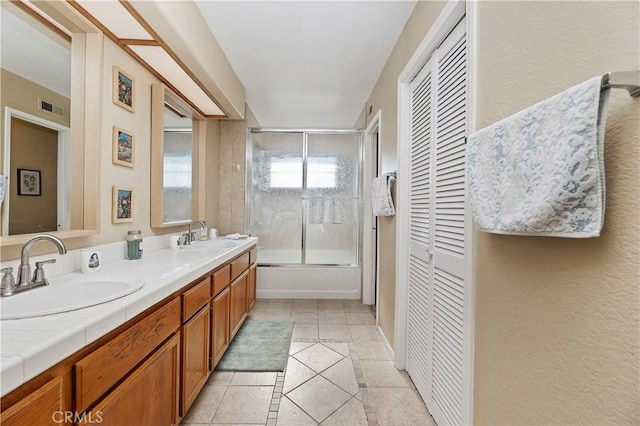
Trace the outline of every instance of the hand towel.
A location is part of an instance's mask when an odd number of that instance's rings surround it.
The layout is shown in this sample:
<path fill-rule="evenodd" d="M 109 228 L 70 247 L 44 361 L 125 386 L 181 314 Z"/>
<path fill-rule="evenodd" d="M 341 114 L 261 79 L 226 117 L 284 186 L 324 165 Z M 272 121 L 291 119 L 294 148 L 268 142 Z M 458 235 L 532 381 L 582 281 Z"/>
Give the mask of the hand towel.
<path fill-rule="evenodd" d="M 391 185 L 395 177 L 390 173 L 386 173 L 372 180 L 372 206 L 374 215 L 379 216 L 391 216 L 395 215 L 395 210 L 391 194 Z"/>
<path fill-rule="evenodd" d="M 605 203 L 605 191 L 603 149 L 604 132 L 609 91 L 601 91 L 601 77 L 595 77 L 475 133 L 468 138 L 467 178 L 470 204 L 475 224 L 482 231 L 501 234 L 528 235 L 579 238 L 598 237 L 602 228 Z"/>
<path fill-rule="evenodd" d="M 308 223 L 313 224 L 320 224 L 324 223 L 325 214 L 326 206 L 326 198 L 315 197 L 309 199 L 309 212 Z"/>
<path fill-rule="evenodd" d="M 329 217 L 329 222 L 333 224 L 342 224 L 346 223 L 346 198 L 342 197 L 330 197 L 329 200 L 329 211 L 328 215 Z"/>
<path fill-rule="evenodd" d="M 0 204 L 3 202 L 5 195 L 7 183 L 7 176 L 4 175 L 0 175 Z"/>
<path fill-rule="evenodd" d="M 246 239 L 248 236 L 246 234 L 232 233 L 234 234 L 229 234 L 225 236 L 226 239 L 237 240 Z"/>

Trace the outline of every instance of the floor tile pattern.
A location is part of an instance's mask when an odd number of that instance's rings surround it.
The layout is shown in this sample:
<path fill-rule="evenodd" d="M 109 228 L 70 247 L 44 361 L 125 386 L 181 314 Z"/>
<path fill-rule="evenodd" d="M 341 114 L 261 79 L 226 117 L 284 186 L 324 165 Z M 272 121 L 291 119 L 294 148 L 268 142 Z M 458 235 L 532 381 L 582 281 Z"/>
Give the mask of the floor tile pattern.
<path fill-rule="evenodd" d="M 182 422 L 182 425 L 263 425 L 270 426 L 317 425 L 370 426 L 404 425 L 436 426 L 406 372 L 396 370 L 377 329 L 371 308 L 356 301 L 320 300 L 279 300 L 258 300 L 248 317 L 255 320 L 289 320 L 295 322 L 286 371 L 281 373 L 214 372 Z"/>

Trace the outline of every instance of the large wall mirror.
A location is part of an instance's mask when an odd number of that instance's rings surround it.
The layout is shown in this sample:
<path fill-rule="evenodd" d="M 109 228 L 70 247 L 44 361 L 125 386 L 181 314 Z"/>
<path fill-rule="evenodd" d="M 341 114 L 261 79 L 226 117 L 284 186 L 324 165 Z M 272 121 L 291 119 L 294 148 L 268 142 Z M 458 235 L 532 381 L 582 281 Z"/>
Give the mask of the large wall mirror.
<path fill-rule="evenodd" d="M 200 203 L 198 194 L 201 187 L 199 160 L 202 155 L 201 143 L 204 136 L 202 129 L 204 122 L 202 118 L 176 95 L 159 83 L 152 86 L 152 157 L 151 227 L 167 227 L 186 224 L 199 217 Z"/>
<path fill-rule="evenodd" d="M 2 246 L 21 244 L 36 233 L 51 233 L 63 238 L 96 233 L 98 228 L 98 207 L 97 203 L 99 150 L 89 148 L 99 140 L 99 108 L 95 108 L 95 103 L 100 101 L 102 94 L 94 89 L 101 86 L 102 36 L 69 10 L 64 2 L 4 2 L 0 4 L 1 36 L 0 57 L 1 71 L 0 102 L 1 106 L 2 170 L 6 187 L 0 215 Z"/>
<path fill-rule="evenodd" d="M 10 189 L 7 193 L 2 221 L 2 236 L 11 235 L 69 230 L 68 167 L 70 120 L 71 52 L 71 37 L 61 32 L 54 31 L 16 6 L 7 5 L 2 6 L 0 62 L 2 66 L 2 85 L 1 100 L 4 113 L 4 174 L 9 177 Z M 36 99 L 38 103 L 24 104 L 24 99 Z"/>

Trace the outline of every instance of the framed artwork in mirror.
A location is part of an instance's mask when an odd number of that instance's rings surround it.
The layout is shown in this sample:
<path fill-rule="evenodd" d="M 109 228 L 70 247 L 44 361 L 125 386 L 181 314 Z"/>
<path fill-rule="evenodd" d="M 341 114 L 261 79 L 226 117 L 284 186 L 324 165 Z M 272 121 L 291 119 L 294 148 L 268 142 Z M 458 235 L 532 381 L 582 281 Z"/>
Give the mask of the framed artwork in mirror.
<path fill-rule="evenodd" d="M 133 222 L 133 188 L 127 187 L 113 186 L 112 201 L 112 223 L 122 223 Z"/>
<path fill-rule="evenodd" d="M 113 102 L 117 105 L 134 113 L 135 80 L 133 77 L 115 65 L 113 68 Z"/>
<path fill-rule="evenodd" d="M 134 134 L 129 131 L 113 125 L 112 157 L 112 163 L 128 167 L 134 167 L 134 162 L 135 149 L 134 140 Z"/>
<path fill-rule="evenodd" d="M 37 170 L 22 169 L 18 168 L 17 170 L 18 176 L 18 195 L 33 196 L 41 196 L 41 172 Z"/>

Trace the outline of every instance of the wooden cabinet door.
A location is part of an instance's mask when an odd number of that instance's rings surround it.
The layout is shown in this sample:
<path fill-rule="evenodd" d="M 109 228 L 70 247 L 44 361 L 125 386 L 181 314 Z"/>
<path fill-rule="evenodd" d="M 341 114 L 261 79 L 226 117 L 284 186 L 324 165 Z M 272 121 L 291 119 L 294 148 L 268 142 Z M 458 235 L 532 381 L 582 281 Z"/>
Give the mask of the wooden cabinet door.
<path fill-rule="evenodd" d="M 6 410 L 2 409 L 2 413 L 0 413 L 0 422 L 3 426 L 16 425 L 57 425 L 65 423 L 64 395 L 63 394 L 63 382 L 61 377 L 55 377 L 44 385 L 33 392 Z"/>
<path fill-rule="evenodd" d="M 234 337 L 240 327 L 241 326 L 247 312 L 247 298 L 248 276 L 248 271 L 244 271 L 236 280 L 231 283 L 230 290 L 231 304 L 230 329 L 230 340 Z"/>
<path fill-rule="evenodd" d="M 230 328 L 229 324 L 230 312 L 230 288 L 228 287 L 212 300 L 212 324 L 211 328 L 212 356 L 212 362 L 211 369 L 215 368 L 218 362 L 221 358 L 226 350 L 230 341 Z"/>
<path fill-rule="evenodd" d="M 253 264 L 249 269 L 248 282 L 247 308 L 247 312 L 249 312 L 255 303 L 256 299 L 257 279 L 257 265 Z"/>
<path fill-rule="evenodd" d="M 104 345 L 74 364 L 75 393 L 76 397 L 75 407 L 78 412 L 82 412 L 98 400 L 113 386 L 130 372 L 138 364 L 149 355 L 165 340 L 180 328 L 181 320 L 181 306 L 179 298 L 175 298 L 159 309 L 145 317 L 124 331 Z"/>
<path fill-rule="evenodd" d="M 190 320 L 182 327 L 182 383 L 181 406 L 181 416 L 185 415 L 207 380 L 209 373 L 210 329 L 210 322 L 209 305 L 207 304 Z"/>
<path fill-rule="evenodd" d="M 122 383 L 94 407 L 90 410 L 94 417 L 93 422 L 100 416 L 100 426 L 151 425 L 175 425 L 178 421 L 178 398 L 180 355 L 180 339 L 177 333 L 159 348 Z M 80 424 L 89 424 L 89 419 L 85 418 Z"/>

